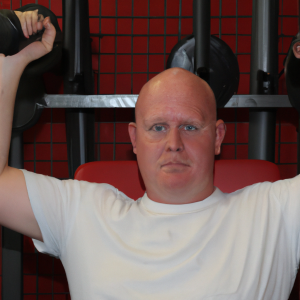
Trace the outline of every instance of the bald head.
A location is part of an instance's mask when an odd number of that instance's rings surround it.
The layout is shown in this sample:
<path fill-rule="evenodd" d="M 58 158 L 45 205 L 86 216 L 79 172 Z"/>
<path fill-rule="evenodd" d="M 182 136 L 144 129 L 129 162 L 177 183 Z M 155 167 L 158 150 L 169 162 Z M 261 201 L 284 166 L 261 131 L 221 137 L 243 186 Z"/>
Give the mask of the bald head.
<path fill-rule="evenodd" d="M 213 178 L 214 155 L 219 154 L 221 145 L 225 132 L 225 126 L 222 120 L 216 121 L 216 104 L 214 95 L 208 84 L 190 72 L 179 68 L 171 68 L 161 73 L 148 82 L 141 91 L 136 106 L 136 123 L 129 123 L 129 133 L 133 147 L 146 188 L 148 197 L 156 202 L 184 204 L 202 200 L 209 196 L 214 191 Z"/>
<path fill-rule="evenodd" d="M 144 85 L 139 95 L 136 105 L 136 122 L 144 115 L 144 111 L 148 109 L 151 106 L 157 106 L 161 105 L 162 107 L 166 104 L 172 105 L 172 103 L 180 101 L 193 102 L 200 110 L 204 119 L 215 121 L 216 119 L 216 101 L 213 92 L 208 84 L 202 79 L 190 72 L 180 68 L 170 68 L 157 75 Z"/>

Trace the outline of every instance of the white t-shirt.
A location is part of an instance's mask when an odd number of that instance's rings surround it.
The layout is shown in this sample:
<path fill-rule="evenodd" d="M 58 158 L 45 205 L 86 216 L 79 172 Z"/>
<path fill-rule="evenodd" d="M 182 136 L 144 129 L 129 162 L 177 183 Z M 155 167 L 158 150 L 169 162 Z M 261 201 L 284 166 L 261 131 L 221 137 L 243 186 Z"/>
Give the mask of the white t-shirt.
<path fill-rule="evenodd" d="M 209 197 L 202 201 L 190 204 L 180 205 L 163 204 L 151 201 L 146 194 L 135 202 L 112 186 L 71 180 L 64 181 L 24 171 L 31 204 L 42 233 L 44 243 L 34 241 L 37 250 L 59 257 L 65 268 L 69 284 L 72 300 L 126 299 L 161 300 L 171 299 L 250 300 L 268 299 L 277 300 L 288 299 L 297 271 L 299 259 L 300 208 L 300 177 L 273 183 L 267 182 L 253 185 L 229 194 L 224 194 L 218 189 Z"/>

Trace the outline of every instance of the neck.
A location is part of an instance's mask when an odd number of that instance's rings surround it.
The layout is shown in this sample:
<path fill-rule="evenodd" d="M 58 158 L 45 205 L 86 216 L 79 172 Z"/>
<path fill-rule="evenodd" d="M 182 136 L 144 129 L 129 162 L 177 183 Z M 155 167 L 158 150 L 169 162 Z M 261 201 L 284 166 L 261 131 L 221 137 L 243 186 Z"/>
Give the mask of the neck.
<path fill-rule="evenodd" d="M 214 192 L 215 188 L 212 182 L 211 184 L 207 185 L 204 189 L 200 189 L 199 190 L 200 186 L 196 187 L 196 188 L 174 189 L 159 188 L 153 189 L 146 187 L 146 190 L 148 198 L 155 202 L 167 204 L 173 204 L 177 205 L 182 204 L 187 204 L 202 201 L 208 197 Z"/>

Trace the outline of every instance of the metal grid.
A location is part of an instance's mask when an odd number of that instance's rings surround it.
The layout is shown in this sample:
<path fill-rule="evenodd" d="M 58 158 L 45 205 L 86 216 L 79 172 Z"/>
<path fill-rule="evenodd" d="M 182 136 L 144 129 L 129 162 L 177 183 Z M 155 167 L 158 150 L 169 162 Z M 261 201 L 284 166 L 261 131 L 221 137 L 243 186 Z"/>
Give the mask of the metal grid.
<path fill-rule="evenodd" d="M 150 14 L 151 5 L 156 0 L 146 0 L 147 15 L 136 16 L 134 12 L 135 6 L 138 0 L 132 0 L 130 16 L 118 16 L 118 5 L 123 1 L 115 0 L 115 16 L 102 16 L 103 3 L 111 0 L 99 0 L 99 16 L 90 16 L 90 20 L 99 19 L 99 33 L 90 34 L 93 39 L 93 59 L 97 58 L 94 67 L 96 87 L 95 94 L 101 94 L 105 85 L 109 84 L 106 75 L 113 77 L 113 86 L 109 93 L 119 93 L 119 75 L 130 75 L 130 88 L 126 93 L 137 93 L 143 82 L 135 83 L 137 76 L 142 76 L 145 83 L 164 68 L 171 48 L 168 42 L 168 38 L 174 38 L 174 46 L 179 40 L 192 33 L 182 29 L 185 21 L 192 19 L 192 14 L 187 15 L 182 12 L 192 0 L 161 0 L 164 4 L 164 14 L 159 16 Z M 24 283 L 29 285 L 24 288 L 24 299 L 68 299 L 68 292 L 60 292 L 56 287 L 59 277 L 64 275 L 59 265 L 57 274 L 55 266 L 59 263 L 53 258 L 46 258 L 42 255 L 35 252 L 30 241 L 25 237 L 24 242 Z M 239 32 L 241 20 L 251 20 L 251 10 L 248 15 L 239 14 L 240 0 L 215 0 L 210 3 L 219 7 L 218 14 L 212 15 L 212 21 L 217 27 L 212 26 L 213 33 L 227 42 L 239 59 L 243 57 L 249 57 L 251 53 L 250 42 L 244 49 L 240 47 L 242 40 L 251 39 L 251 32 L 243 33 Z M 106 159 L 100 149 L 104 146 L 109 146 L 112 152 L 111 156 L 114 161 L 119 158 L 118 146 L 121 145 L 130 146 L 130 141 L 118 141 L 118 126 L 134 120 L 134 109 L 127 109 L 126 117 L 121 117 L 119 109 L 104 109 L 96 111 L 96 138 L 96 147 L 95 151 L 97 160 Z M 240 141 L 239 136 L 240 128 L 247 127 L 248 122 L 247 115 L 247 109 L 224 109 L 219 111 L 219 115 L 225 119 L 233 132 L 233 139 L 224 143 L 224 149 L 231 146 L 222 158 L 241 158 L 246 155 L 246 151 L 239 152 L 240 147 L 247 148 L 247 136 L 244 142 Z M 60 143 L 53 142 L 53 117 L 58 111 L 54 109 L 48 109 L 51 118 L 45 122 L 50 124 L 50 142 L 27 142 L 34 147 L 34 155 L 33 160 L 26 160 L 25 163 L 33 164 L 33 171 L 37 171 L 37 163 L 50 163 L 51 167 L 49 175 L 53 175 L 53 162 L 67 162 L 53 160 L 53 146 Z M 287 40 L 291 40 L 298 28 L 292 30 L 291 34 L 284 34 L 284 20 L 298 18 L 296 9 L 295 15 L 284 14 L 284 1 L 280 0 L 281 4 L 279 41 L 281 46 L 279 50 L 281 66 L 282 61 L 287 52 Z M 294 136 L 288 143 L 283 137 L 282 124 L 285 120 L 284 114 L 278 117 L 278 138 L 276 143 L 277 151 L 277 164 L 294 167 L 296 162 L 281 163 L 281 151 L 282 145 L 295 145 Z M 241 68 L 241 81 L 242 87 L 239 92 L 247 94 L 249 90 L 249 84 L 250 66 Z M 50 144 L 50 160 L 37 160 L 36 149 L 39 144 Z M 118 47 L 122 42 L 119 37 L 131 37 L 130 52 L 119 52 Z M 118 33 L 118 25 L 121 20 L 132 20 L 130 33 Z M 147 43 L 145 51 L 134 52 L 134 38 L 145 38 Z M 163 20 L 163 33 L 157 33 L 149 32 L 152 20 Z M 146 65 L 143 70 L 135 71 L 134 64 L 135 56 L 146 56 Z M 103 32 L 102 20 L 110 20 L 114 20 L 115 26 L 115 33 L 107 33 Z M 101 126 L 106 125 L 111 126 L 112 139 L 108 141 L 101 140 Z M 163 44 L 162 51 L 152 52 L 152 37 L 163 37 Z M 147 24 L 147 32 L 140 34 L 135 33 L 135 20 L 145 20 Z M 121 56 L 129 56 L 131 67 L 128 71 L 119 71 Z M 108 56 L 113 56 L 114 66 L 113 71 L 103 71 L 103 66 Z M 173 33 L 167 33 L 168 20 L 178 20 L 178 30 Z M 114 51 L 101 51 L 107 40 L 107 38 L 115 38 L 114 45 Z M 163 57 L 161 68 L 153 71 L 151 64 L 155 56 Z M 178 14 L 171 16 L 167 13 L 169 5 L 174 2 L 178 5 Z M 235 4 L 235 14 L 224 14 L 224 7 L 230 4 Z M 46 273 L 41 268 L 45 259 L 48 260 L 48 268 Z M 226 29 L 229 19 L 235 24 L 235 29 Z M 47 287 L 41 288 L 41 283 L 45 277 L 49 280 Z M 287 109 L 285 114 L 295 114 L 292 109 Z M 25 3 L 41 3 L 41 1 L 34 0 Z M 34 278 L 33 282 L 25 278 Z M 20 0 L 20 7 L 25 1 Z M 51 0 L 49 0 L 49 7 L 51 10 Z M 63 16 L 57 16 L 60 21 Z M 133 159 L 129 155 L 127 159 Z M 103 38 L 99 37 L 100 32 Z M 31 267 L 28 267 L 30 261 Z"/>
<path fill-rule="evenodd" d="M 122 110 L 124 113 L 124 109 L 96 109 L 95 137 L 95 160 L 135 160 L 135 156 L 133 155 L 132 150 L 131 143 L 127 134 L 127 126 L 129 122 L 134 122 L 135 117 L 134 114 L 134 110 L 130 108 L 126 108 L 126 116 L 123 120 L 118 118 L 118 115 L 122 115 Z M 111 139 L 102 139 L 103 135 L 101 130 L 103 126 L 105 131 L 105 126 L 109 128 L 110 127 L 113 134 Z M 122 156 L 122 151 L 117 151 L 116 147 L 123 147 L 127 148 L 130 152 L 127 156 Z M 110 116 L 104 122 L 101 116 L 101 112 L 103 116 L 103 112 L 109 112 Z M 107 147 L 107 154 L 105 151 L 105 147 Z"/>

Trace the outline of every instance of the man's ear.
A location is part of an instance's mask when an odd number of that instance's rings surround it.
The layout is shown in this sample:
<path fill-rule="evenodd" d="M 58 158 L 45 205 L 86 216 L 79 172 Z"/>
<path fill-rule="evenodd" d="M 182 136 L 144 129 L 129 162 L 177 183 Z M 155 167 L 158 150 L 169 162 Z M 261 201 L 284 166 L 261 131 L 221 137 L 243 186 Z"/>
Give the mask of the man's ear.
<path fill-rule="evenodd" d="M 216 123 L 216 132 L 215 149 L 215 155 L 216 155 L 220 154 L 221 150 L 221 145 L 225 136 L 226 130 L 226 126 L 223 120 L 218 120 Z"/>
<path fill-rule="evenodd" d="M 300 57 L 300 48 L 299 50 L 300 46 L 300 42 L 298 42 L 294 44 L 293 47 L 293 52 L 295 56 L 295 57 L 299 59 Z"/>
<path fill-rule="evenodd" d="M 133 147 L 133 151 L 136 155 L 136 129 L 137 129 L 136 127 L 136 123 L 131 122 L 128 126 L 128 130 L 131 141 Z"/>

